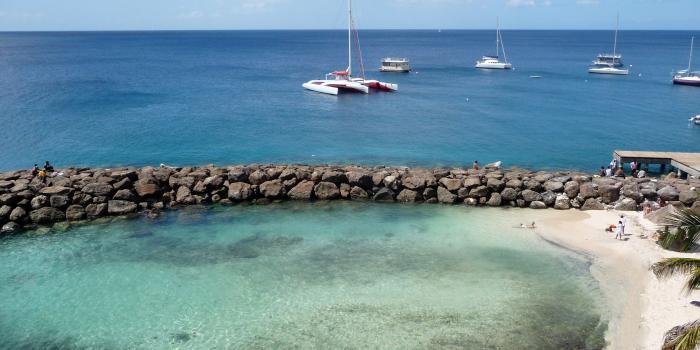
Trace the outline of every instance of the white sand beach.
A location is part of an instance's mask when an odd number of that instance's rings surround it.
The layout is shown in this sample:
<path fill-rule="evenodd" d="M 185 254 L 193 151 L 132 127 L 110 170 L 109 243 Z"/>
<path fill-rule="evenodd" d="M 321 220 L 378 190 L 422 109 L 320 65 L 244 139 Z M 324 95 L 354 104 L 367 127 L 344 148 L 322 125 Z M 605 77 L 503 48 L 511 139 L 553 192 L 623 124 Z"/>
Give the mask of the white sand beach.
<path fill-rule="evenodd" d="M 570 249 L 588 255 L 592 260 L 591 272 L 599 282 L 605 301 L 610 322 L 607 337 L 608 349 L 661 349 L 664 335 L 671 328 L 700 318 L 700 308 L 690 303 L 700 299 L 700 292 L 686 293 L 684 289 L 685 275 L 659 281 L 648 268 L 655 262 L 668 257 L 691 257 L 700 258 L 700 253 L 685 254 L 665 251 L 648 237 L 656 230 L 654 224 L 643 218 L 641 213 L 622 213 L 611 211 L 557 211 L 549 210 L 535 213 L 529 211 L 538 225 L 536 232 L 544 238 Z M 614 233 L 605 232 L 604 228 L 609 224 L 616 223 L 620 214 L 624 214 L 628 219 L 625 241 L 614 240 Z"/>

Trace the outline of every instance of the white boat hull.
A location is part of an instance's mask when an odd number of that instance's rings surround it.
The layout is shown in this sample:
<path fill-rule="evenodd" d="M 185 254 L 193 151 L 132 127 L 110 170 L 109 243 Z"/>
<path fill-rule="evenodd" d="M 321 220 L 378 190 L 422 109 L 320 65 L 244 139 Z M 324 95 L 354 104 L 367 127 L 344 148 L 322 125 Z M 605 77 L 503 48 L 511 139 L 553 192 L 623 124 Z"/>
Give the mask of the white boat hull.
<path fill-rule="evenodd" d="M 508 63 L 500 63 L 478 62 L 475 66 L 476 68 L 485 69 L 503 69 L 507 70 L 508 69 L 512 69 L 512 64 Z"/>
<path fill-rule="evenodd" d="M 369 88 L 366 86 L 360 83 L 352 81 L 326 80 L 313 80 L 301 85 L 308 90 L 331 95 L 337 95 L 342 92 L 357 92 L 366 94 L 369 93 Z"/>
<path fill-rule="evenodd" d="M 629 75 L 629 70 L 610 67 L 605 67 L 603 68 L 590 68 L 588 73 L 597 74 L 620 75 Z"/>
<path fill-rule="evenodd" d="M 407 73 L 411 71 L 411 68 L 407 68 L 389 67 L 380 67 L 380 72 L 399 73 Z"/>

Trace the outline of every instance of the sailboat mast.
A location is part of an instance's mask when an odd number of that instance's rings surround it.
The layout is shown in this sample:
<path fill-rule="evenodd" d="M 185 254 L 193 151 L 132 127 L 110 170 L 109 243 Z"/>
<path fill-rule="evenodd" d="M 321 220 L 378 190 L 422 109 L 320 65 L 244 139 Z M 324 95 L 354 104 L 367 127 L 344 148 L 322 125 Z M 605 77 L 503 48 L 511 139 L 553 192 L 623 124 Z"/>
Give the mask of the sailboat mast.
<path fill-rule="evenodd" d="M 351 75 L 352 73 L 352 0 L 348 0 L 348 70 L 348 74 Z"/>
<path fill-rule="evenodd" d="M 689 63 L 687 73 L 689 77 L 691 73 L 691 67 L 693 54 L 694 44 L 694 35 L 691 39 L 691 45 L 690 52 Z"/>
<path fill-rule="evenodd" d="M 617 16 L 617 21 L 616 26 L 614 43 L 613 60 L 613 65 L 617 64 L 616 63 L 616 49 L 618 37 L 619 23 L 619 12 Z"/>
<path fill-rule="evenodd" d="M 496 57 L 500 56 L 499 55 L 500 49 L 500 36 L 499 17 L 497 17 L 497 31 L 496 52 Z"/>

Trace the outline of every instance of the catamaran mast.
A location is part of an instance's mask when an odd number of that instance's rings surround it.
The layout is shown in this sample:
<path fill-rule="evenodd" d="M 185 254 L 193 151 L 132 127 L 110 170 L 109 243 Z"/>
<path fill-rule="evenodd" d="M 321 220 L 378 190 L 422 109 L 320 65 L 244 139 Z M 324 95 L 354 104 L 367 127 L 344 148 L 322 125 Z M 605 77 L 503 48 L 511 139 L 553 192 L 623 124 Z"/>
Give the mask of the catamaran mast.
<path fill-rule="evenodd" d="M 693 54 L 694 44 L 694 35 L 691 39 L 691 45 L 690 52 L 689 63 L 687 71 L 687 75 L 690 76 L 691 72 L 691 67 Z"/>
<path fill-rule="evenodd" d="M 617 21 L 615 33 L 614 45 L 613 58 L 612 63 L 614 67 L 616 64 L 616 49 L 618 37 L 619 23 L 619 12 L 617 16 Z"/>
<path fill-rule="evenodd" d="M 350 76 L 352 73 L 352 0 L 348 0 L 348 66 L 347 71 Z"/>

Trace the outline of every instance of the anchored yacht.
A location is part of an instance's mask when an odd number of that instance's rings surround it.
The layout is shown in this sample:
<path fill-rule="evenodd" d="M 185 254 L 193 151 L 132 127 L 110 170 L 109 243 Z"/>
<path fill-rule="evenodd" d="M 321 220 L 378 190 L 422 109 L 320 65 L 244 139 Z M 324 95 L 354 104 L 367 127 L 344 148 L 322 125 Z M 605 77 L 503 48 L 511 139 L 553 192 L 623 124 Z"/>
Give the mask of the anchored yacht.
<path fill-rule="evenodd" d="M 692 72 L 692 62 L 694 43 L 694 37 L 691 37 L 691 43 L 690 54 L 688 66 L 686 70 L 679 71 L 675 73 L 673 79 L 673 83 L 679 85 L 700 86 L 700 72 Z M 699 120 L 696 120 L 696 124 L 697 124 Z"/>
<path fill-rule="evenodd" d="M 380 70 L 382 72 L 392 72 L 407 73 L 411 71 L 411 68 L 409 60 L 405 58 L 384 58 L 381 65 Z"/>
<path fill-rule="evenodd" d="M 348 65 L 346 69 L 342 71 L 336 71 L 326 74 L 325 79 L 321 80 L 312 80 L 302 85 L 306 89 L 326 94 L 337 95 L 341 92 L 358 92 L 367 94 L 372 89 L 387 91 L 398 91 L 398 85 L 374 80 L 365 79 L 359 40 L 359 36 L 355 27 L 352 12 L 352 0 L 348 0 Z M 352 78 L 352 55 L 353 33 L 355 42 L 360 52 L 359 57 L 361 72 L 361 78 Z"/>
<path fill-rule="evenodd" d="M 490 55 L 484 56 L 479 60 L 477 60 L 475 67 L 483 69 L 513 69 L 512 64 L 508 62 L 500 30 L 499 21 L 497 17 L 496 46 L 496 55 L 492 56 Z M 503 61 L 500 60 L 499 54 L 502 50 L 503 56 Z"/>
<path fill-rule="evenodd" d="M 612 54 L 599 54 L 596 60 L 594 60 L 588 71 L 593 74 L 627 75 L 628 75 L 630 70 L 623 68 L 622 55 L 617 53 L 617 48 L 619 25 L 619 15 L 618 15 L 615 33 L 614 45 Z"/>

